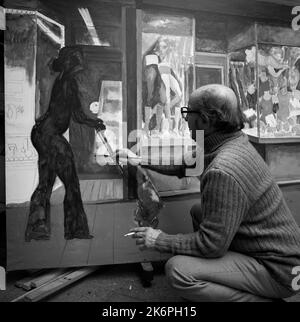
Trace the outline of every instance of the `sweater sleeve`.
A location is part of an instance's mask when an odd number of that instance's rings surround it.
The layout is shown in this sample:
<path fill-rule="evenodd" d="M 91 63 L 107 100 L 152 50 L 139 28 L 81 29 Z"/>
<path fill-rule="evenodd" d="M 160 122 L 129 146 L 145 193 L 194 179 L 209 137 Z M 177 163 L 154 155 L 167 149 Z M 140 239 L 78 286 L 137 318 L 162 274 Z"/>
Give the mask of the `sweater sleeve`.
<path fill-rule="evenodd" d="M 171 176 L 178 176 L 176 177 L 181 178 L 185 177 L 185 170 L 187 168 L 183 165 L 156 165 L 142 164 L 142 167 L 156 172 L 164 175 Z"/>
<path fill-rule="evenodd" d="M 248 200 L 244 192 L 237 181 L 231 175 L 219 170 L 214 169 L 207 172 L 202 179 L 202 191 L 201 195 L 202 207 L 202 221 L 197 232 L 187 234 L 169 235 L 162 232 L 158 237 L 155 244 L 155 248 L 162 252 L 170 252 L 174 254 L 197 256 L 207 258 L 214 258 L 221 257 L 226 253 L 248 209 Z"/>
<path fill-rule="evenodd" d="M 156 165 L 146 164 L 147 160 L 143 165 L 142 163 L 142 167 L 156 172 L 164 175 L 171 176 L 176 176 L 181 179 L 182 178 L 187 177 L 186 170 L 189 169 L 195 169 L 197 165 L 196 161 L 196 157 L 197 157 L 196 151 L 188 151 L 190 152 L 186 152 L 184 156 L 176 160 L 173 165 Z M 189 162 L 191 162 L 191 165 L 189 165 Z"/>

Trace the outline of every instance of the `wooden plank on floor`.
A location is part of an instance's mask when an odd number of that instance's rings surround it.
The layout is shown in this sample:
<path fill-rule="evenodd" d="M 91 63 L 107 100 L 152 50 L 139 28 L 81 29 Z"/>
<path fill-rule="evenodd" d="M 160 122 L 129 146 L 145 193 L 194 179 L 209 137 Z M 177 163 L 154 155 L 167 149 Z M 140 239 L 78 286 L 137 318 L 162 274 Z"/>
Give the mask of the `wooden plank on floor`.
<path fill-rule="evenodd" d="M 81 279 L 91 274 L 96 271 L 98 268 L 97 266 L 95 267 L 87 267 L 81 268 L 61 277 L 57 278 L 57 279 L 38 288 L 27 294 L 23 299 L 27 302 L 37 302 L 60 290 Z"/>
<path fill-rule="evenodd" d="M 15 284 L 16 287 L 21 288 L 27 291 L 31 290 L 33 288 L 32 285 L 32 281 L 39 276 L 45 271 L 43 270 L 39 270 L 27 277 L 26 277 L 21 280 L 17 281 Z"/>
<path fill-rule="evenodd" d="M 25 297 L 29 295 L 33 292 L 38 290 L 42 287 L 45 285 L 43 285 L 35 289 L 31 290 L 30 291 L 25 293 L 18 297 L 12 300 L 11 302 L 25 302 Z M 75 271 L 75 269 L 71 270 L 68 270 L 67 272 L 60 276 L 55 279 L 55 280 L 59 278 L 61 278 Z"/>
<path fill-rule="evenodd" d="M 31 281 L 31 284 L 32 288 L 37 288 L 51 281 L 64 274 L 68 270 L 64 269 L 58 269 L 56 270 L 52 270 L 42 275 Z"/>

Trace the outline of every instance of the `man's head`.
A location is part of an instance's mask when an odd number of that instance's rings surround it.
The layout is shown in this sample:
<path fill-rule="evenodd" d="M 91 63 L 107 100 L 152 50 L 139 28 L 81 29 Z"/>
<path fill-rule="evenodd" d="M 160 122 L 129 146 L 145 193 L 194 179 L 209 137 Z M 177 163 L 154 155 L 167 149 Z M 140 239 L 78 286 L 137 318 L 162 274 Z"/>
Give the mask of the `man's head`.
<path fill-rule="evenodd" d="M 214 132 L 227 132 L 225 133 L 235 132 L 244 128 L 244 123 L 245 119 L 239 107 L 235 93 L 229 88 L 225 86 L 216 84 L 204 86 L 198 89 L 191 94 L 189 102 L 189 110 L 198 113 L 188 113 L 188 124 L 191 131 L 193 139 L 195 139 L 195 130 L 204 130 L 206 136 Z"/>

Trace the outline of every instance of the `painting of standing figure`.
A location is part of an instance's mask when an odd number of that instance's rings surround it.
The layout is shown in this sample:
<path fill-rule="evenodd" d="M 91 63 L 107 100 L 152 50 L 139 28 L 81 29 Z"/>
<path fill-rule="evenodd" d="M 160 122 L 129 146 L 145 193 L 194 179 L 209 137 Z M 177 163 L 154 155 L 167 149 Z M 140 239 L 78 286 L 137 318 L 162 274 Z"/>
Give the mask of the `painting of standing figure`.
<path fill-rule="evenodd" d="M 49 240 L 51 235 L 50 214 L 50 199 L 54 183 L 57 175 L 65 187 L 64 210 L 64 217 L 65 239 L 68 240 L 76 238 L 81 239 L 89 239 L 93 237 L 90 234 L 86 215 L 82 201 L 78 177 L 76 171 L 74 160 L 74 156 L 70 145 L 63 135 L 68 129 L 70 124 L 71 119 L 77 123 L 84 124 L 98 131 L 102 131 L 106 129 L 101 119 L 88 116 L 84 113 L 78 96 L 79 90 L 78 83 L 78 79 L 83 71 L 83 54 L 80 48 L 76 46 L 72 46 L 61 49 L 57 58 L 53 60 L 51 67 L 54 71 L 59 73 L 55 80 L 52 90 L 49 106 L 47 111 L 40 117 L 36 121 L 31 133 L 31 139 L 33 144 L 39 155 L 38 163 L 39 179 L 39 183 L 31 197 L 30 204 L 30 210 L 24 239 L 28 242 L 32 240 Z"/>
<path fill-rule="evenodd" d="M 180 107 L 186 103 L 189 90 L 189 67 L 192 62 L 194 49 L 193 32 L 193 19 L 188 17 L 178 16 L 156 15 L 150 13 L 143 13 L 142 40 L 142 77 L 143 81 L 142 92 L 142 127 L 145 137 L 173 138 L 185 136 L 186 125 L 181 117 L 180 111 Z"/>
<path fill-rule="evenodd" d="M 172 132 L 178 134 L 179 126 L 179 118 L 180 116 L 179 109 L 182 98 L 182 85 L 178 77 L 170 65 L 165 59 L 172 48 L 168 39 L 162 37 L 157 40 L 144 56 L 143 60 L 145 85 L 146 89 L 144 92 L 145 112 L 145 130 L 148 135 L 151 129 L 155 133 L 169 134 Z M 171 112 L 175 109 L 175 122 L 174 127 L 171 117 Z M 154 114 L 155 115 L 155 119 L 150 128 L 150 121 Z M 166 120 L 166 125 L 163 127 L 163 115 Z"/>

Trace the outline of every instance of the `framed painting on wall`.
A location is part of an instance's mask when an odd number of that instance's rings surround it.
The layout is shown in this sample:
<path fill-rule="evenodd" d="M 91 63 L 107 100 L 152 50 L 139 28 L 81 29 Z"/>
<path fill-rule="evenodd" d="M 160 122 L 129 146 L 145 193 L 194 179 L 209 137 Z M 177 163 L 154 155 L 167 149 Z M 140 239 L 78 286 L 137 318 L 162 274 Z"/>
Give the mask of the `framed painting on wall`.
<path fill-rule="evenodd" d="M 218 53 L 196 52 L 195 57 L 195 82 L 196 88 L 210 84 L 219 84 L 228 85 L 228 76 L 227 78 L 228 70 L 228 62 L 227 55 Z"/>
<path fill-rule="evenodd" d="M 195 67 L 196 73 L 196 88 L 210 84 L 224 84 L 224 69 L 222 66 L 202 65 L 198 65 L 198 63 Z"/>

